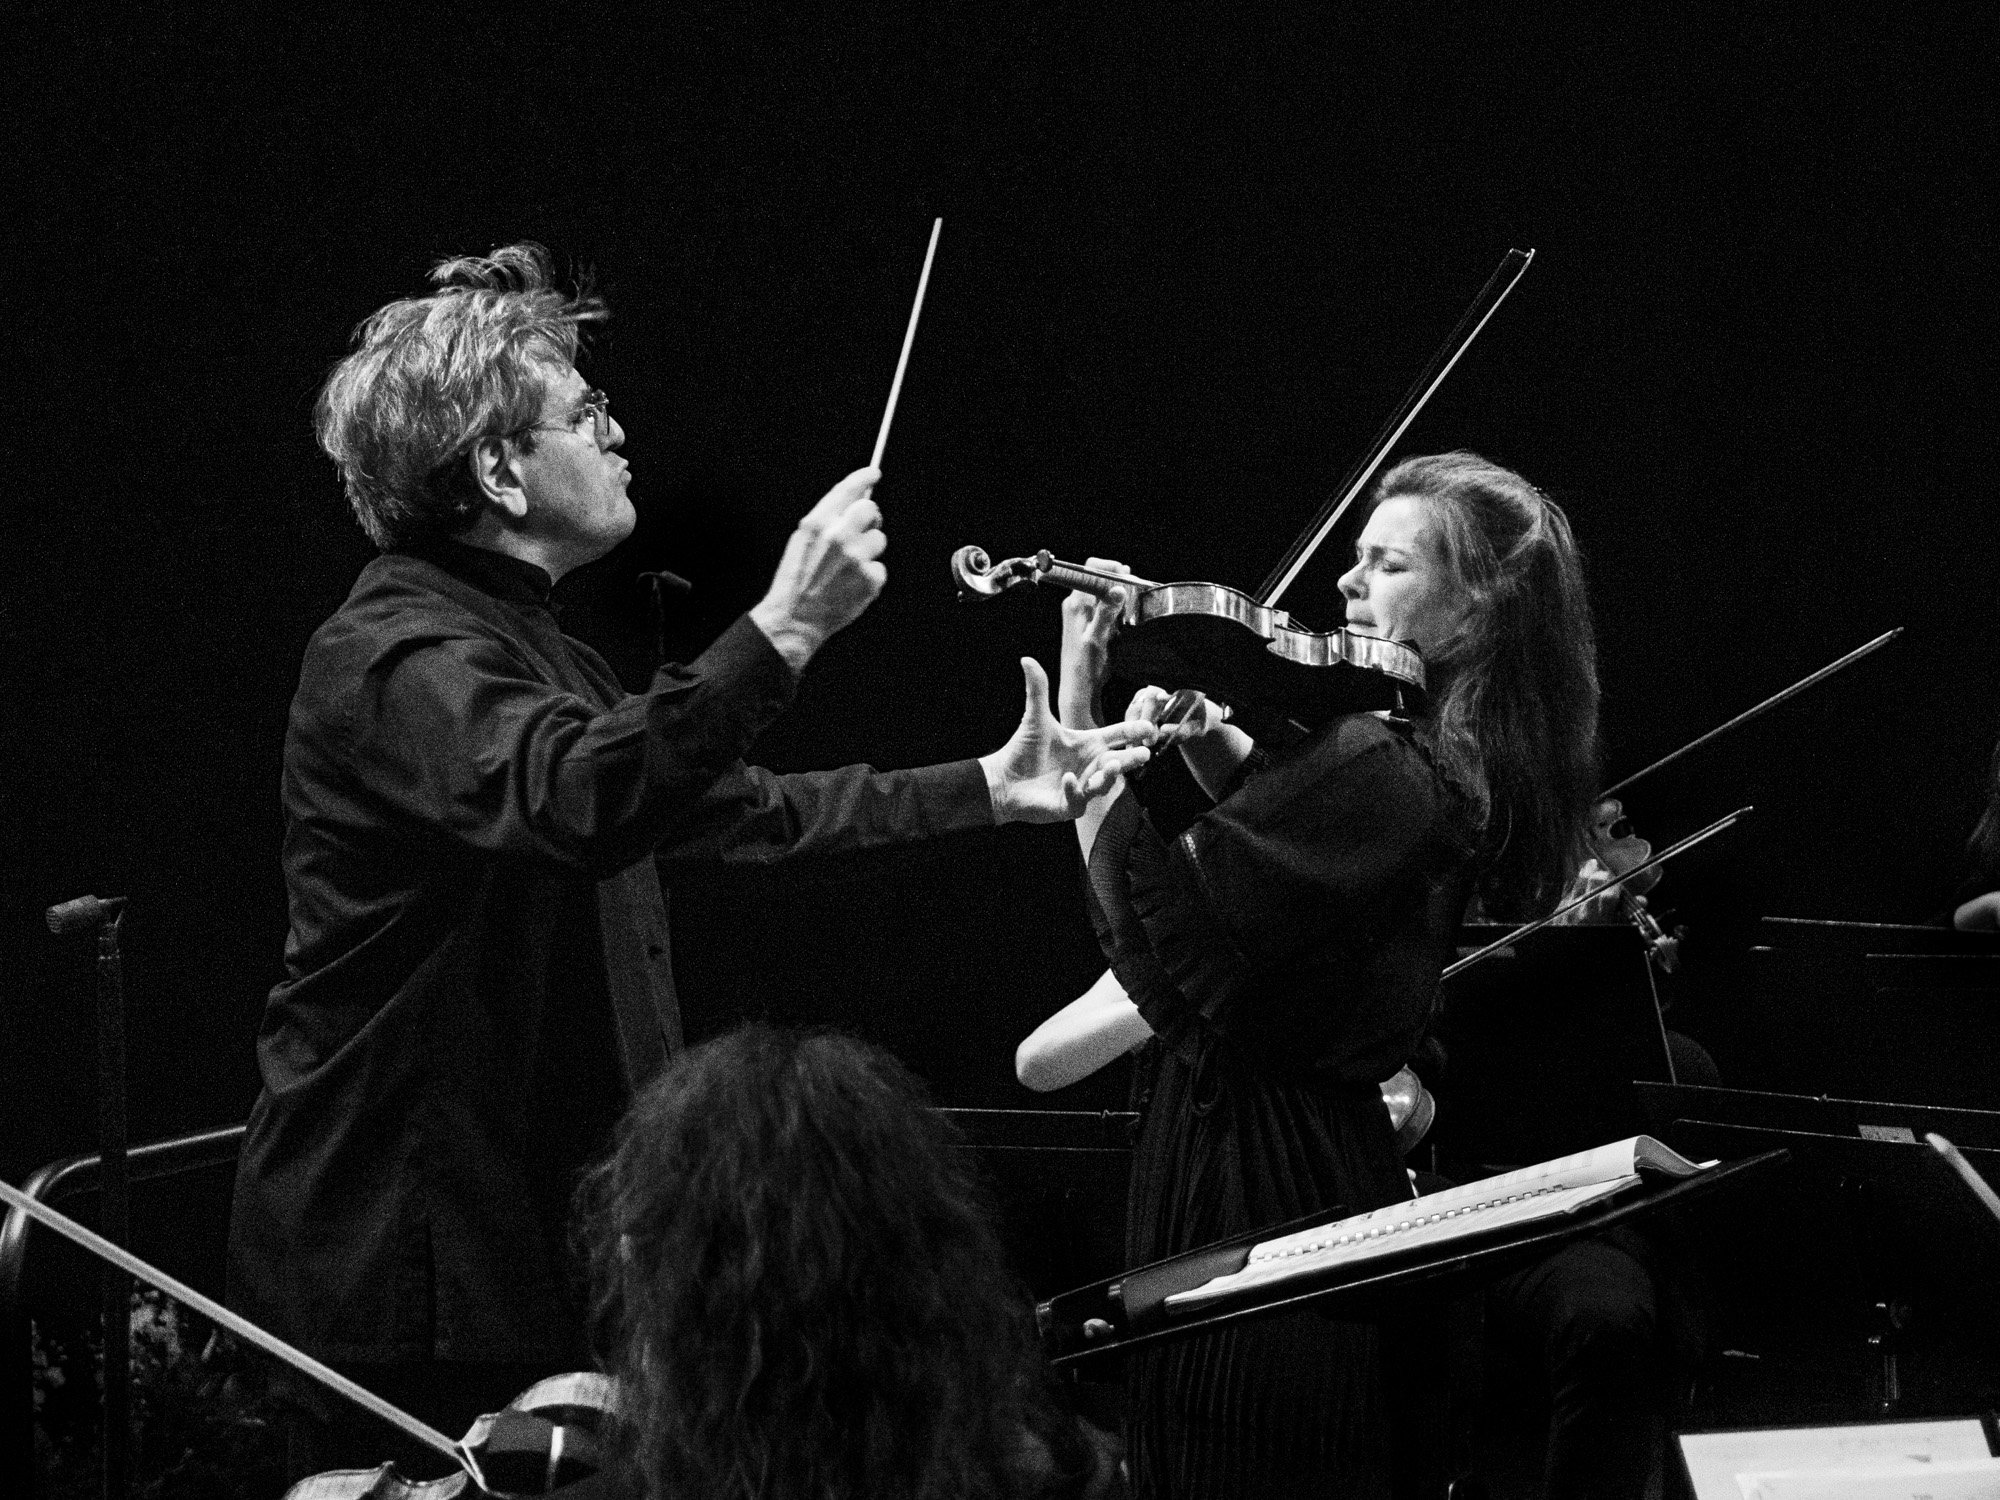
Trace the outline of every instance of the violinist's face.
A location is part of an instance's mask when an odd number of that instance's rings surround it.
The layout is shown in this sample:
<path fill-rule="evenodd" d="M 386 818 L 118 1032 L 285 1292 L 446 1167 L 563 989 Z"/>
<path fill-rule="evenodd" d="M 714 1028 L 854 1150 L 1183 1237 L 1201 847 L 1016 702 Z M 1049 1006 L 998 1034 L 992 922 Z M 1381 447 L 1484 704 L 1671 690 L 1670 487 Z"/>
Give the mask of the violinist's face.
<path fill-rule="evenodd" d="M 1356 544 L 1357 561 L 1338 582 L 1346 601 L 1346 624 L 1355 633 L 1407 642 L 1427 657 L 1457 629 L 1466 607 L 1462 592 L 1440 556 L 1431 522 L 1421 501 L 1411 496 L 1395 496 L 1383 502 L 1371 513 Z"/>

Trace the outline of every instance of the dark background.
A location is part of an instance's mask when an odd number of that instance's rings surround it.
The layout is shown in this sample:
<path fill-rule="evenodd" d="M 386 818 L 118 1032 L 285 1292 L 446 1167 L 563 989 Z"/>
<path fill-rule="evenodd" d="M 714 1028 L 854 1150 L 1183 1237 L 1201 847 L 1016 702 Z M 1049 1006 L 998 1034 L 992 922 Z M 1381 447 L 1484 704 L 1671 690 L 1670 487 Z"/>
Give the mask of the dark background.
<path fill-rule="evenodd" d="M 0 1168 L 8 1177 L 93 1141 L 89 948 L 50 937 L 41 909 L 83 891 L 125 894 L 135 1137 L 242 1119 L 254 1095 L 253 1035 L 285 936 L 276 794 L 282 726 L 302 647 L 369 553 L 308 430 L 314 390 L 362 315 L 425 284 L 432 259 L 529 237 L 597 274 L 616 316 L 585 365 L 626 426 L 641 528 L 611 559 L 566 583 L 573 628 L 643 679 L 652 631 L 633 573 L 664 564 L 699 584 L 669 628 L 675 654 L 693 653 L 760 594 L 796 516 L 870 451 L 931 216 L 947 223 L 882 485 L 893 581 L 875 609 L 829 648 L 758 758 L 777 768 L 914 764 L 993 749 L 1019 712 L 1019 654 L 1054 660 L 1054 597 L 955 606 L 945 564 L 954 547 L 1121 556 L 1146 575 L 1254 585 L 1357 454 L 1509 245 L 1536 248 L 1537 262 L 1400 450 L 1470 446 L 1529 475 L 1568 507 L 1593 572 L 1611 775 L 1623 775 L 1891 625 L 1908 627 L 1895 647 L 1628 796 L 1641 831 L 1660 844 L 1748 802 L 1756 818 L 1670 877 L 1722 927 L 1758 914 L 1919 919 L 1948 901 L 1997 731 L 1990 462 L 1992 92 L 1967 70 L 1993 40 L 1898 8 L 1858 21 L 1803 7 L 1703 25 L 1663 16 L 1559 33 L 1423 8 L 1135 9 L 926 3 L 819 21 L 699 4 L 624 23 L 606 9 L 295 25 L 253 36 L 130 8 L 115 26 L 30 7 L 6 44 L 12 395 L 1 430 L 11 567 L 0 610 L 7 680 L 0 846 Z M 1097 974 L 1067 829 L 1007 829 L 830 876 L 734 874 L 676 892 L 679 969 L 691 1033 L 744 1013 L 836 1023 L 890 1044 L 952 1104 L 1018 1104 L 1013 1042 Z M 1327 626 L 1346 530 L 1286 602 Z M 1062 1098 L 1115 1104 L 1111 1076 Z"/>

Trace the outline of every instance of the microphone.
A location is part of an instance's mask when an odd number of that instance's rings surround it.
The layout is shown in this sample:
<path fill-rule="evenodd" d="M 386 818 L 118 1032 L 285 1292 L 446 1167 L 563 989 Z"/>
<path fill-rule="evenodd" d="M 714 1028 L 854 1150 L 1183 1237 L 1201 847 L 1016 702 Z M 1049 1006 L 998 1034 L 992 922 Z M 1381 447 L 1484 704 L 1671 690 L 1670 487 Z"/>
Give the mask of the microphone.
<path fill-rule="evenodd" d="M 85 895 L 47 908 L 46 918 L 50 931 L 59 936 L 93 929 L 119 914 L 128 898 L 116 897 L 100 899 L 92 895 Z"/>

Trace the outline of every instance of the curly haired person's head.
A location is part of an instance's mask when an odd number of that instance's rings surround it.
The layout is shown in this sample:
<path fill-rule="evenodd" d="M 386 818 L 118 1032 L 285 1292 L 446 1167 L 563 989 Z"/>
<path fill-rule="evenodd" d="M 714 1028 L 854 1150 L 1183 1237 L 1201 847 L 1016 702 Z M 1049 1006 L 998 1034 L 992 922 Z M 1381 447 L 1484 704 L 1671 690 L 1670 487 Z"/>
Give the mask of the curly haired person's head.
<path fill-rule="evenodd" d="M 331 370 L 315 405 L 315 430 L 320 444 L 338 467 L 353 512 L 372 541 L 383 550 L 406 547 L 463 529 L 479 514 L 481 500 L 466 459 L 480 439 L 508 435 L 532 452 L 549 379 L 576 359 L 583 325 L 606 317 L 606 308 L 584 285 L 571 294 L 556 289 L 548 255 L 539 245 L 524 243 L 499 248 L 488 256 L 445 259 L 430 272 L 439 289 L 427 296 L 391 302 L 359 324 L 352 351 Z"/>
<path fill-rule="evenodd" d="M 929 1108 L 921 1085 L 887 1053 L 846 1037 L 746 1027 L 684 1053 L 632 1106 L 613 1154 L 584 1189 L 597 1336 L 618 1380 L 633 1477 L 649 1497 L 700 1495 L 715 1500 L 1002 1496 L 1019 1493 L 1023 1434 L 1045 1435 L 1051 1422 L 1026 1297 L 1005 1265 L 990 1205 L 944 1118 Z"/>

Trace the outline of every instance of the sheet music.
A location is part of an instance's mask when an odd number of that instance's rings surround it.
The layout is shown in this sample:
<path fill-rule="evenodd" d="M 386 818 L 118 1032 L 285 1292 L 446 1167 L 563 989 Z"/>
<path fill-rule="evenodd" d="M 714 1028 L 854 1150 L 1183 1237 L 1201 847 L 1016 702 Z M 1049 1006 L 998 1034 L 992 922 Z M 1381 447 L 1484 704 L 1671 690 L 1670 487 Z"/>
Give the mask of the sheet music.
<path fill-rule="evenodd" d="M 1554 1184 L 1526 1187 L 1497 1199 L 1487 1198 L 1461 1207 L 1443 1204 L 1443 1193 L 1259 1245 L 1243 1269 L 1165 1299 L 1169 1313 L 1193 1310 L 1222 1297 L 1336 1267 L 1366 1261 L 1569 1213 L 1604 1199 L 1641 1181 L 1637 1174 L 1573 1186 Z"/>
<path fill-rule="evenodd" d="M 1743 1500 L 1752 1493 L 1743 1480 L 1764 1485 L 1755 1500 L 1804 1500 L 1807 1495 L 1836 1494 L 1847 1500 L 1849 1491 L 1812 1489 L 1808 1486 L 1825 1481 L 1828 1471 L 1897 1470 L 1901 1473 L 1873 1473 L 1866 1482 L 1885 1479 L 1893 1485 L 1880 1496 L 1951 1495 L 2000 1495 L 2000 1488 L 1985 1490 L 1893 1488 L 1895 1482 L 1927 1479 L 1960 1483 L 1956 1466 L 1994 1464 L 1981 1423 L 1976 1417 L 1951 1419 L 1847 1424 L 1835 1426 L 1680 1434 L 1677 1439 L 1697 1500 Z M 1876 1500 L 1877 1490 L 1855 1490 L 1853 1500 Z M 1975 1469 L 1969 1482 L 1983 1482 Z"/>
<path fill-rule="evenodd" d="M 1896 1464 L 1845 1469 L 1790 1471 L 1736 1476 L 1742 1500 L 2000 1500 L 2000 1459 L 1989 1458 L 1932 1464 L 1909 1461 Z"/>

